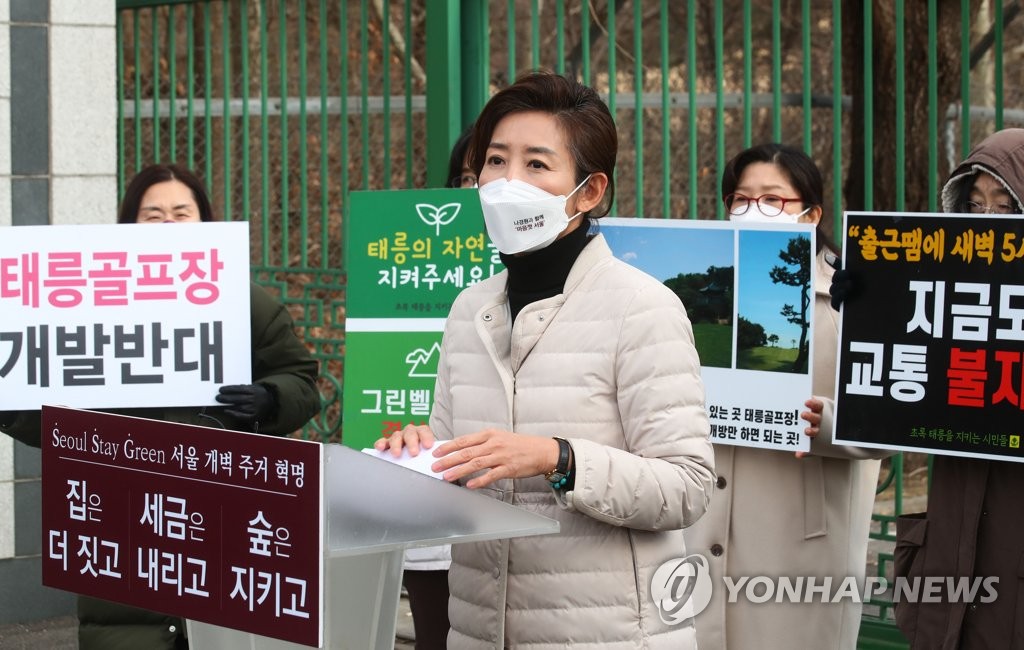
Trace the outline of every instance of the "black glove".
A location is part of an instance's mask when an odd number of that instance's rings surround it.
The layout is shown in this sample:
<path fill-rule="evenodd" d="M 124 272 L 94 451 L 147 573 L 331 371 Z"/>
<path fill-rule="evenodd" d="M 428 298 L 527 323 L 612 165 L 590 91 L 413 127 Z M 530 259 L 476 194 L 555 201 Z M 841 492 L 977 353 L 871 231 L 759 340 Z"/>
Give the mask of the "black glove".
<path fill-rule="evenodd" d="M 859 296 L 861 289 L 861 282 L 856 273 L 850 271 L 845 269 L 839 269 L 834 272 L 829 292 L 831 296 L 830 304 L 835 311 L 840 311 L 840 305 L 844 302 L 848 302 Z"/>
<path fill-rule="evenodd" d="M 225 409 L 225 413 L 243 422 L 248 424 L 267 419 L 277 409 L 275 394 L 262 384 L 250 384 L 248 385 L 225 385 L 220 387 L 216 400 L 221 403 L 231 405 L 231 408 Z"/>

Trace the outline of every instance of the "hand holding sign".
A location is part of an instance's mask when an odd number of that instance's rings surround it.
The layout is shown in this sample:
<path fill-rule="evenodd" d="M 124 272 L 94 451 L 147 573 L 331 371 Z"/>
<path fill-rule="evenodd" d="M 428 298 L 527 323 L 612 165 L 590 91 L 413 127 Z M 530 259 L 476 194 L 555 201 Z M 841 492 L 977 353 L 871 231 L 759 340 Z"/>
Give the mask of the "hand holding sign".
<path fill-rule="evenodd" d="M 271 390 L 260 384 L 250 384 L 246 385 L 229 385 L 221 386 L 216 401 L 232 406 L 224 411 L 242 422 L 250 424 L 266 419 L 276 408 L 276 398 Z"/>

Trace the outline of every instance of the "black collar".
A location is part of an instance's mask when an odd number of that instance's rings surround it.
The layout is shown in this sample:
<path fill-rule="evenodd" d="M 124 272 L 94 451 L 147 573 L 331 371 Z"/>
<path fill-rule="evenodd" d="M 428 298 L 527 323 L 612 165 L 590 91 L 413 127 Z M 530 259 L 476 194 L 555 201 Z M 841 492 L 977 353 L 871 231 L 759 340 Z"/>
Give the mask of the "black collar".
<path fill-rule="evenodd" d="M 585 221 L 573 231 L 544 248 L 524 255 L 516 256 L 500 254 L 500 258 L 508 270 L 508 280 L 507 291 L 513 322 L 521 309 L 528 304 L 561 294 L 569 273 L 576 260 L 589 241 L 589 223 Z"/>

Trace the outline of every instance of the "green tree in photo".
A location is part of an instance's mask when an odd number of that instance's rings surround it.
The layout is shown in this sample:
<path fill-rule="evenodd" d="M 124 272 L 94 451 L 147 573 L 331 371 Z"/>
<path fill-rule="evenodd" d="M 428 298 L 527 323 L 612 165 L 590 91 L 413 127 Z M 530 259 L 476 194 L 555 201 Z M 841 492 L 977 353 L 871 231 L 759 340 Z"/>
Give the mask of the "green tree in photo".
<path fill-rule="evenodd" d="M 767 340 L 764 327 L 758 323 L 754 323 L 741 316 L 738 318 L 737 341 L 737 348 L 741 350 L 764 346 Z"/>
<path fill-rule="evenodd" d="M 720 267 L 712 265 L 703 273 L 680 273 L 662 283 L 677 295 L 684 305 L 693 327 L 696 346 L 703 366 L 729 368 L 732 362 L 732 325 L 734 282 L 734 266 Z"/>
<path fill-rule="evenodd" d="M 725 325 L 731 325 L 733 301 L 734 266 L 720 267 L 712 265 L 703 273 L 680 273 L 676 277 L 665 280 L 664 284 L 678 296 L 685 306 L 689 317 L 692 323 L 709 323 Z"/>
<path fill-rule="evenodd" d="M 793 372 L 806 372 L 808 364 L 808 354 L 807 335 L 809 327 L 808 311 L 810 304 L 810 238 L 801 236 L 790 239 L 785 250 L 780 251 L 779 256 L 786 266 L 776 266 L 771 269 L 770 276 L 774 283 L 800 288 L 799 310 L 791 304 L 784 304 L 780 314 L 790 322 L 800 327 L 800 335 L 797 357 L 793 364 Z"/>

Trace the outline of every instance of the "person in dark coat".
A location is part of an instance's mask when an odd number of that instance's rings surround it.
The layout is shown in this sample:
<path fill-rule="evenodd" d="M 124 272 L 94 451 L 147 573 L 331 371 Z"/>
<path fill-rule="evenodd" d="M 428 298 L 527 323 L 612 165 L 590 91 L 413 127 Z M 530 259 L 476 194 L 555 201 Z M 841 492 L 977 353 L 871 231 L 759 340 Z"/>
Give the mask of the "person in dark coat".
<path fill-rule="evenodd" d="M 926 513 L 904 516 L 898 521 L 895 560 L 896 575 L 908 578 L 935 576 L 973 579 L 998 578 L 995 599 L 988 603 L 977 597 L 974 602 L 949 602 L 944 589 L 940 602 L 898 602 L 895 611 L 898 625 L 910 642 L 912 650 L 998 648 L 1005 650 L 1024 650 L 1024 522 L 1021 518 L 1021 497 L 1024 493 L 1024 464 L 936 455 L 934 459 Z M 941 191 L 944 212 L 987 214 L 1021 214 L 1024 210 L 1024 129 L 1004 129 L 983 140 L 952 173 Z"/>
<path fill-rule="evenodd" d="M 113 413 L 173 422 L 273 435 L 285 435 L 300 429 L 320 410 L 320 397 L 316 387 L 319 365 L 295 334 L 292 319 L 285 307 L 256 284 L 250 282 L 250 318 L 252 353 L 252 385 L 221 385 L 216 399 L 224 406 L 114 409 Z M 184 624 L 179 618 L 81 595 L 78 602 L 80 650 L 180 650 L 188 647 Z M 213 221 L 211 204 L 200 180 L 188 170 L 174 165 L 152 165 L 139 172 L 128 185 L 119 214 L 118 223 L 173 223 Z M 0 431 L 34 447 L 40 447 L 40 410 L 0 412 Z"/>
<path fill-rule="evenodd" d="M 942 580 L 943 589 L 927 591 L 921 586 L 917 598 L 902 597 L 895 599 L 895 619 L 913 650 L 964 650 L 979 649 L 1024 650 L 1024 522 L 1021 518 L 1020 496 L 1024 493 L 1024 465 L 1014 462 L 936 455 L 933 460 L 927 512 L 898 517 L 894 565 L 895 577 L 910 587 L 929 578 Z M 941 192 L 944 212 L 977 214 L 982 220 L 1024 213 L 1024 128 L 1000 130 L 977 145 L 950 175 Z M 869 294 L 851 273 L 837 271 L 832 286 L 833 306 Z M 951 598 L 946 581 L 979 585 L 974 598 Z M 995 598 L 984 585 L 993 586 Z"/>

